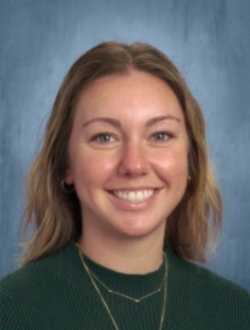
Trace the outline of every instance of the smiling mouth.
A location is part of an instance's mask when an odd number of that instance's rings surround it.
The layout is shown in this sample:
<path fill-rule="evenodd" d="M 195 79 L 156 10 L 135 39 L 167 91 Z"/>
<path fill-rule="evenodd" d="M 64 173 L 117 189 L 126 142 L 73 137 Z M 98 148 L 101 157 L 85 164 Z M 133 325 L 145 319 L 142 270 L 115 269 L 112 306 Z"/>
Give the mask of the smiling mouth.
<path fill-rule="evenodd" d="M 119 190 L 115 191 L 111 191 L 112 194 L 119 199 L 125 201 L 133 203 L 141 203 L 146 201 L 150 199 L 154 194 L 156 190 L 157 189 L 142 189 L 144 190 L 130 191 L 123 191 Z"/>

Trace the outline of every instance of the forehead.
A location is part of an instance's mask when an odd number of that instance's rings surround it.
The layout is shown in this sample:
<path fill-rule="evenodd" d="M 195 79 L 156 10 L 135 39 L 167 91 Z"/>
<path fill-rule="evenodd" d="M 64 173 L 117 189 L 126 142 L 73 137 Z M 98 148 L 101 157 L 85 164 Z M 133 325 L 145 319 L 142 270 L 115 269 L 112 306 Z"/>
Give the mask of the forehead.
<path fill-rule="evenodd" d="M 132 120 L 140 117 L 144 118 L 148 117 L 164 115 L 174 115 L 183 119 L 183 112 L 179 102 L 175 94 L 165 81 L 149 73 L 142 71 L 133 70 L 124 74 L 113 74 L 98 79 L 89 84 L 80 94 L 76 107 L 76 116 L 83 116 L 87 119 L 91 119 L 95 116 L 108 115 L 122 120 L 123 116 L 127 117 L 130 116 Z"/>

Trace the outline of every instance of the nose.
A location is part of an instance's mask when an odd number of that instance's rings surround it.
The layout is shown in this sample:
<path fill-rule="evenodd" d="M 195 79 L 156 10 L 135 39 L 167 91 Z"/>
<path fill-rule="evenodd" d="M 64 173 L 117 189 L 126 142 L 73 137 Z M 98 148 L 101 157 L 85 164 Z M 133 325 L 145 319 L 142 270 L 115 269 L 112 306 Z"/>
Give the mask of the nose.
<path fill-rule="evenodd" d="M 145 175 L 148 173 L 149 167 L 146 155 L 146 151 L 144 150 L 142 145 L 134 144 L 130 143 L 130 144 L 125 145 L 122 151 L 120 162 L 118 167 L 118 171 L 120 175 L 125 176 L 135 177 L 136 176 Z"/>

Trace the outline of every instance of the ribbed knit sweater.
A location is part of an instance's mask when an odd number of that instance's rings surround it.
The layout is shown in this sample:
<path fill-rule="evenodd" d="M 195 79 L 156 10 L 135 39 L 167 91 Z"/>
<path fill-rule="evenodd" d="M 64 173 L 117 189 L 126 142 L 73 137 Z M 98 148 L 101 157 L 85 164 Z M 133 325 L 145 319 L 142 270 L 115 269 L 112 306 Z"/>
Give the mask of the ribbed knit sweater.
<path fill-rule="evenodd" d="M 111 320 L 84 269 L 73 241 L 70 241 L 65 247 L 46 257 L 31 263 L 11 274 L 4 277 L 1 281 L 1 330 L 38 330 L 67 329 L 110 330 L 114 329 Z M 163 329 L 176 330 L 232 330 L 245 330 L 250 329 L 250 295 L 243 289 L 229 281 L 218 276 L 211 272 L 192 263 L 178 258 L 169 247 L 165 247 L 168 263 L 167 301 Z M 100 289 L 118 325 L 120 330 L 150 330 L 159 329 L 163 290 L 138 303 L 110 294 L 99 284 Z M 130 275 L 122 274 L 106 268 L 92 261 L 85 256 L 85 261 L 93 273 L 112 289 L 134 297 L 138 297 L 155 290 L 160 284 L 164 274 L 164 268 L 163 264 L 157 271 L 143 275 Z"/>

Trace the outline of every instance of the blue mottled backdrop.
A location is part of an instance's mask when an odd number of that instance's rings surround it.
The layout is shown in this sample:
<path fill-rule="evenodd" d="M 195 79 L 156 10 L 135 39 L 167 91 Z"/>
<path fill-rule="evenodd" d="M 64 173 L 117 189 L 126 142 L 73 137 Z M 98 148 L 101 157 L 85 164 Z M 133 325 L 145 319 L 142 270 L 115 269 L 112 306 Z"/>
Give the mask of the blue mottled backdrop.
<path fill-rule="evenodd" d="M 19 228 L 24 199 L 23 195 L 25 175 L 41 138 L 48 115 L 58 88 L 66 72 L 75 59 L 83 52 L 101 41 L 114 40 L 125 42 L 142 41 L 149 42 L 169 55 L 180 69 L 204 111 L 208 129 L 208 141 L 214 167 L 224 199 L 224 225 L 222 237 L 217 253 L 207 267 L 245 287 L 250 291 L 250 177 L 249 173 L 250 151 L 250 1 L 246 0 L 100 0 L 0 0 L 1 18 L 0 24 L 1 42 L 1 122 L 0 161 L 1 215 L 0 242 L 1 254 L 0 274 L 4 275 L 17 267 L 16 256 L 20 239 Z"/>

